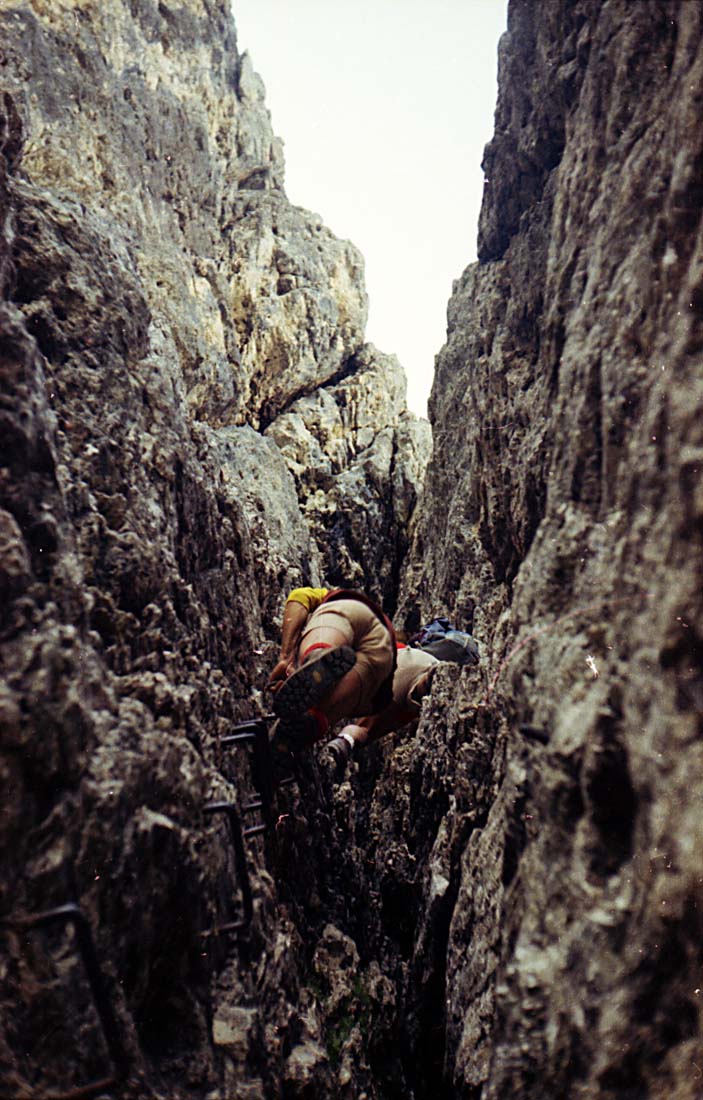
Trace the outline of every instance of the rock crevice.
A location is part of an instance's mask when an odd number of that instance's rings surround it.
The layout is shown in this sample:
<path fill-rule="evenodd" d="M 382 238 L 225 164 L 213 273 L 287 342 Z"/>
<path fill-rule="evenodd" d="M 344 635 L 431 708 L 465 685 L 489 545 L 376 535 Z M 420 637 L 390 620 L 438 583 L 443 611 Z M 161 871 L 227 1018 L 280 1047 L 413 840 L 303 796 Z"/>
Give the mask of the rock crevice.
<path fill-rule="evenodd" d="M 701 208 L 690 191 L 700 160 L 700 132 L 693 119 L 701 85 L 701 12 L 694 4 L 530 4 L 513 1 L 501 53 L 501 90 L 480 229 L 480 263 L 465 270 L 450 301 L 448 339 L 439 357 L 430 410 L 435 442 L 400 607 L 407 621 L 443 605 L 461 617 L 472 606 L 487 660 L 482 676 L 470 686 L 441 677 L 433 694 L 449 744 L 477 738 L 463 723 L 471 701 L 491 728 L 496 747 L 488 771 L 463 773 L 460 755 L 445 758 L 455 798 L 481 779 L 488 790 L 487 817 L 465 844 L 460 864 L 449 876 L 456 896 L 446 949 L 447 1034 L 443 1067 L 450 1096 L 692 1097 L 697 1089 L 685 1067 L 700 1044 L 700 1011 L 694 999 L 701 959 L 691 947 L 700 881 L 692 859 L 702 826 L 696 782 L 682 793 L 699 768 L 700 708 L 691 703 L 690 684 L 700 666 L 700 526 L 694 517 L 701 467 L 684 476 L 699 439 L 701 326 L 694 293 L 700 280 Z M 417 738 L 435 739 L 438 731 L 425 715 Z M 643 990 L 655 987 L 672 1026 Z M 531 180 L 514 182 L 535 150 Z M 443 546 L 432 537 L 441 517 L 447 528 Z M 690 662 L 668 663 L 671 645 Z M 566 98 L 559 89 L 559 74 L 569 74 Z"/>
<path fill-rule="evenodd" d="M 701 127 L 703 28 L 699 4 L 511 0 L 479 235 L 479 259 L 455 283 L 431 401 L 433 456 L 427 426 L 408 413 L 400 365 L 364 341 L 366 302 L 360 253 L 285 198 L 282 156 L 250 58 L 241 54 L 224 0 L 116 0 L 79 6 L 20 0 L 0 12 L 0 674 L 0 774 L 3 779 L 1 920 L 77 900 L 92 931 L 130 1069 L 117 1095 L 247 1100 L 300 1097 L 636 1100 L 697 1100 L 701 1045 L 701 529 Z M 249 752 L 221 741 L 237 721 L 265 713 L 264 676 L 274 659 L 285 590 L 321 581 L 370 589 L 408 630 L 440 611 L 477 634 L 483 655 L 478 669 L 440 668 L 417 726 L 368 749 L 333 783 L 314 752 L 300 758 L 295 784 L 278 790 L 273 829 L 246 842 L 254 912 L 247 932 L 232 940 L 202 934 L 244 912 L 227 824 L 206 806 L 231 801 L 245 814 L 263 780 Z M 68 1092 L 101 1075 L 108 1063 L 71 931 L 30 934 L 3 923 L 0 1082 L 8 1098 Z"/>
<path fill-rule="evenodd" d="M 366 300 L 361 255 L 284 196 L 281 145 L 272 132 L 261 81 L 238 48 L 228 3 L 210 0 L 165 4 L 134 0 L 75 6 L 29 1 L 2 7 L 0 92 L 0 570 L 2 842 L 8 857 L 0 893 L 2 921 L 77 901 L 92 931 L 129 1069 L 123 1096 L 250 1096 L 336 1087 L 350 1005 L 383 1003 L 388 994 L 379 974 L 333 998 L 320 983 L 336 983 L 330 944 L 346 944 L 342 931 L 315 923 L 318 954 L 304 938 L 313 926 L 300 908 L 287 913 L 285 872 L 274 886 L 275 842 L 253 838 L 247 847 L 255 914 L 242 943 L 202 934 L 242 913 L 227 828 L 204 812 L 207 802 L 230 801 L 244 811 L 262 780 L 247 751 L 235 753 L 221 742 L 233 723 L 269 709 L 262 689 L 275 652 L 283 599 L 295 584 L 329 582 L 341 571 L 392 605 L 395 573 L 408 543 L 395 518 L 413 511 L 429 447 L 429 426 L 407 413 L 400 365 L 365 345 Z M 110 1068 L 71 929 L 25 935 L 2 926 L 1 1094 L 26 1098 L 78 1089 Z M 302 439 L 305 480 L 283 441 L 283 422 Z M 330 478 L 329 493 L 313 489 L 315 476 Z M 358 516 L 348 532 L 337 518 Z M 319 406 L 319 417 L 294 411 Z M 389 397 L 378 381 L 388 371 Z"/>

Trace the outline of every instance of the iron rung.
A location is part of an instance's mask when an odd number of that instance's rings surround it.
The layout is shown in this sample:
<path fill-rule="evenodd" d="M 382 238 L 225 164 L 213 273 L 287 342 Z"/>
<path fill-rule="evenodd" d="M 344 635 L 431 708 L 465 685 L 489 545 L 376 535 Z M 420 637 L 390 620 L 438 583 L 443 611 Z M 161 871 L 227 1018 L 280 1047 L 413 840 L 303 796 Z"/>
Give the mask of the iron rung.
<path fill-rule="evenodd" d="M 128 1058 L 122 1039 L 118 1020 L 106 988 L 89 922 L 78 904 L 71 902 L 46 911 L 0 922 L 5 927 L 19 929 L 33 929 L 55 923 L 73 923 L 79 954 L 83 963 L 105 1042 L 116 1072 L 110 1077 L 93 1082 L 61 1094 L 54 1094 L 46 1100 L 84 1100 L 123 1080 L 128 1071 Z"/>
<path fill-rule="evenodd" d="M 236 871 L 242 896 L 243 916 L 242 921 L 232 922 L 230 926 L 223 926 L 235 931 L 235 925 L 244 930 L 250 924 L 253 917 L 253 901 L 244 845 L 243 835 L 239 815 L 236 807 L 233 803 L 219 802 L 215 802 L 204 805 L 204 812 L 209 815 L 222 814 L 227 815 L 234 854 Z M 210 929 L 208 934 L 215 935 L 217 929 Z"/>

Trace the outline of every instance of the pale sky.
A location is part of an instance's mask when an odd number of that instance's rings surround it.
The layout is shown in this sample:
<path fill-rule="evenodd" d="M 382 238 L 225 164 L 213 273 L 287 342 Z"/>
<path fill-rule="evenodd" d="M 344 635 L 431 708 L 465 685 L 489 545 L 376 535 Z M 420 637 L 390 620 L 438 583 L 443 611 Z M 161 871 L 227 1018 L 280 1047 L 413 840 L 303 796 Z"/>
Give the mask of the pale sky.
<path fill-rule="evenodd" d="M 247 49 L 265 85 L 274 131 L 285 143 L 286 191 L 291 202 L 316 212 L 338 237 L 350 239 L 364 255 L 370 308 L 366 337 L 385 353 L 396 353 L 408 375 L 408 404 L 414 412 L 425 415 L 436 355 L 446 340 L 446 306 L 454 280 L 476 256 L 476 236 L 483 181 L 480 164 L 485 143 L 492 137 L 496 92 L 497 42 L 506 25 L 507 0 L 232 0 L 240 53 Z"/>

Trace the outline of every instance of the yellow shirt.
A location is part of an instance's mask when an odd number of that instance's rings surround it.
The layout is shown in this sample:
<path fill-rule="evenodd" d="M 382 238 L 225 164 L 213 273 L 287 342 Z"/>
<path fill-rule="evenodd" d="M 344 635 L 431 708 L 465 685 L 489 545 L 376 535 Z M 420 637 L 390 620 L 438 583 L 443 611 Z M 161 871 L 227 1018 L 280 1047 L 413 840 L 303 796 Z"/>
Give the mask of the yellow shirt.
<path fill-rule="evenodd" d="M 309 614 L 319 606 L 330 590 L 326 588 L 301 587 L 293 590 L 289 594 L 286 602 L 294 601 L 304 606 Z"/>

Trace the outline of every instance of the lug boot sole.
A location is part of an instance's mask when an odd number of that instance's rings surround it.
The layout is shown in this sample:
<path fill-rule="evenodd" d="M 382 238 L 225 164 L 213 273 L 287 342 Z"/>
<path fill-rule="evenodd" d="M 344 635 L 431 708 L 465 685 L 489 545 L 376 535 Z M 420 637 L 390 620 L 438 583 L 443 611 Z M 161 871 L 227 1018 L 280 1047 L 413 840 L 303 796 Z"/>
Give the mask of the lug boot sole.
<path fill-rule="evenodd" d="M 291 720 L 299 717 L 330 693 L 334 687 L 356 664 L 356 656 L 354 650 L 347 645 L 325 651 L 322 655 L 304 665 L 287 679 L 274 697 L 273 709 L 278 717 Z"/>

